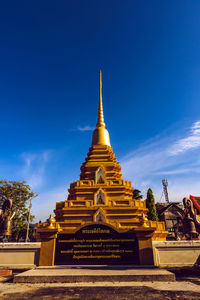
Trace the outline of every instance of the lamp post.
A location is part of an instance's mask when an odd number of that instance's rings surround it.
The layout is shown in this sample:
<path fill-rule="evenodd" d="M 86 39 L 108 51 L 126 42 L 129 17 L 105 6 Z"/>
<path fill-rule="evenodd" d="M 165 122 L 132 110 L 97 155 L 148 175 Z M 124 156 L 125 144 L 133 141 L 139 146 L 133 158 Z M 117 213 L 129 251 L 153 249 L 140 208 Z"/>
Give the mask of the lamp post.
<path fill-rule="evenodd" d="M 30 201 L 28 215 L 27 224 L 26 237 L 25 242 L 28 242 L 29 230 L 30 219 L 30 215 L 32 204 L 33 197 L 34 198 L 38 195 L 36 195 L 32 197 L 31 196 Z"/>

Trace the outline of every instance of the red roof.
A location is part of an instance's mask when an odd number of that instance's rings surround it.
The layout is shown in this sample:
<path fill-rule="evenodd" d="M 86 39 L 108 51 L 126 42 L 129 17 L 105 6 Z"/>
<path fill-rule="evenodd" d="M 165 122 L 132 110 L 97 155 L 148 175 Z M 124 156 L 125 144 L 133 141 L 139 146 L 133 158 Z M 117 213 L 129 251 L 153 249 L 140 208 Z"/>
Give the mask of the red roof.
<path fill-rule="evenodd" d="M 190 199 L 191 199 L 195 207 L 200 214 L 200 197 L 190 195 Z"/>

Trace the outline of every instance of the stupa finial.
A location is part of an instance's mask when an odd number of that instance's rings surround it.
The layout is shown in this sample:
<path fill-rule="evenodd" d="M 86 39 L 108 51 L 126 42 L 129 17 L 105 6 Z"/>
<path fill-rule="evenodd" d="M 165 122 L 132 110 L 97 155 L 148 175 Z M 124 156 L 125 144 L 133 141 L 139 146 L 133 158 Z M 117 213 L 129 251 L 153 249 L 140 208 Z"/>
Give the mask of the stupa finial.
<path fill-rule="evenodd" d="M 96 128 L 93 133 L 92 144 L 93 145 L 106 145 L 110 146 L 110 141 L 109 134 L 105 127 L 103 111 L 102 96 L 102 74 L 100 69 L 99 87 L 99 100 L 98 113 L 98 117 L 97 121 Z"/>
<path fill-rule="evenodd" d="M 102 95 L 102 73 L 100 69 L 99 85 L 99 99 L 98 114 L 97 124 L 96 127 L 105 127 L 104 119 L 103 110 Z"/>

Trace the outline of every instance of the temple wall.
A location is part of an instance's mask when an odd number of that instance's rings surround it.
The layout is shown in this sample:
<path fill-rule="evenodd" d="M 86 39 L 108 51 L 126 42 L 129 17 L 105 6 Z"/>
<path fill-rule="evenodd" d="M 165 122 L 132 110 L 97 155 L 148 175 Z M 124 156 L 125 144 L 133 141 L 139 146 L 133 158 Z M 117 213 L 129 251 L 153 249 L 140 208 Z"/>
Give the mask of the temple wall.
<path fill-rule="evenodd" d="M 196 264 L 200 264 L 200 241 L 153 241 L 154 262 L 156 266 L 163 267 L 175 267 L 192 266 Z M 0 268 L 4 267 L 17 268 L 29 268 L 39 264 L 39 255 L 41 243 L 0 243 Z"/>
<path fill-rule="evenodd" d="M 41 243 L 35 242 L 37 243 L 0 243 L 0 268 L 4 267 L 9 268 L 29 268 L 34 267 L 34 266 L 39 264 L 39 258 Z"/>
<path fill-rule="evenodd" d="M 192 266 L 196 264 L 200 265 L 200 241 L 194 240 L 190 241 L 153 241 L 154 263 L 156 265 L 160 267 L 175 267 Z"/>

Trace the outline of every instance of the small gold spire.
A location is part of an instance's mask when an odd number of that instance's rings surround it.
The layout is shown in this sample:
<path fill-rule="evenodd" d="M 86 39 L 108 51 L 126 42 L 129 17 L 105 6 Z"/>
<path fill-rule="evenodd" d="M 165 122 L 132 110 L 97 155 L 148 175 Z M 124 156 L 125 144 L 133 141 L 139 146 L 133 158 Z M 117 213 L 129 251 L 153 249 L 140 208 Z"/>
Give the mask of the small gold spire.
<path fill-rule="evenodd" d="M 97 122 L 96 127 L 105 127 L 104 118 L 103 111 L 102 96 L 102 74 L 100 69 L 99 87 L 99 99 L 98 114 L 98 118 Z"/>
<path fill-rule="evenodd" d="M 93 133 L 92 144 L 93 145 L 106 145 L 110 146 L 110 141 L 109 134 L 105 127 L 103 111 L 102 96 L 102 74 L 100 69 L 99 91 L 99 100 L 98 113 L 98 117 L 97 121 L 96 128 Z"/>

